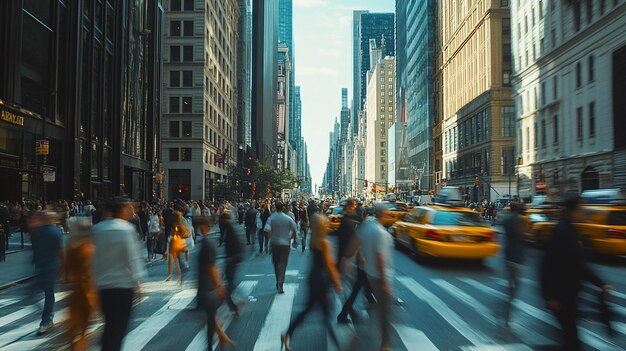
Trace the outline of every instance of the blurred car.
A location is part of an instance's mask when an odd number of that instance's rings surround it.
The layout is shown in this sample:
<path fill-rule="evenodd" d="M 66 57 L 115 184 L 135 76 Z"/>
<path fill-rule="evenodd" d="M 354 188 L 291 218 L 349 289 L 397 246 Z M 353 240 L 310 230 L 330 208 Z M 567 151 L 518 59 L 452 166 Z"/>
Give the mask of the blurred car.
<path fill-rule="evenodd" d="M 555 198 L 543 196 L 538 196 L 533 199 L 531 208 L 526 211 L 525 218 L 529 225 L 530 230 L 524 234 L 527 241 L 540 246 L 544 245 L 550 237 L 554 228 L 560 219 L 562 210 L 559 201 Z"/>
<path fill-rule="evenodd" d="M 390 232 L 394 238 L 397 247 L 406 247 L 418 257 L 455 258 L 481 260 L 490 256 L 496 255 L 499 249 L 499 245 L 496 241 L 496 232 L 482 220 L 479 214 L 468 208 L 453 206 L 436 205 L 432 206 L 421 206 L 415 208 L 404 216 L 403 220 L 397 222 L 390 228 Z"/>
<path fill-rule="evenodd" d="M 398 201 L 382 201 L 381 203 L 386 205 L 388 210 L 385 215 L 381 220 L 381 224 L 386 227 L 389 227 L 399 220 L 401 220 L 407 212 L 407 207 L 406 203 Z"/>
<path fill-rule="evenodd" d="M 582 212 L 583 214 L 581 223 L 575 223 L 578 230 L 583 239 L 583 244 L 593 253 L 605 255 L 626 255 L 626 196 L 618 189 L 606 189 L 602 190 L 585 191 L 581 194 Z"/>
<path fill-rule="evenodd" d="M 335 234 L 334 233 L 339 227 L 341 220 L 343 216 L 343 207 L 339 206 L 332 206 L 326 213 L 329 219 L 331 233 Z"/>

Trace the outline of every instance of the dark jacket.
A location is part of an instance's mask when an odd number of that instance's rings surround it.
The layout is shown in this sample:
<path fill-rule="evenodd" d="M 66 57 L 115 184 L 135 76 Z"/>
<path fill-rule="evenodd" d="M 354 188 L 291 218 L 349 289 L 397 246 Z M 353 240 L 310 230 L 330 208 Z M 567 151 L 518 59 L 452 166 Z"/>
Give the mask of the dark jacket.
<path fill-rule="evenodd" d="M 256 216 L 258 212 L 258 210 L 253 207 L 251 207 L 246 211 L 244 220 L 246 228 L 255 228 L 256 226 Z"/>
<path fill-rule="evenodd" d="M 580 244 L 580 237 L 576 229 L 569 219 L 564 217 L 557 225 L 553 231 L 552 236 L 547 244 L 546 250 L 540 266 L 540 278 L 542 294 L 545 300 L 555 300 L 567 304 L 575 304 L 583 281 L 588 281 L 598 286 L 605 285 L 602 281 L 591 269 L 585 260 L 583 251 Z"/>
<path fill-rule="evenodd" d="M 227 222 L 225 224 L 226 228 L 226 232 L 224 240 L 225 245 L 225 249 L 227 257 L 232 258 L 240 258 L 243 251 L 242 246 L 239 240 L 239 238 L 232 224 Z"/>
<path fill-rule="evenodd" d="M 347 250 L 352 242 L 356 239 L 356 227 L 360 223 L 355 213 L 354 215 L 344 215 L 341 219 L 340 225 L 337 232 L 339 238 L 338 245 L 338 254 L 336 262 L 339 264 L 342 258 L 351 256 L 351 253 L 347 252 Z"/>
<path fill-rule="evenodd" d="M 503 224 L 505 234 L 504 237 L 504 256 L 505 260 L 513 263 L 522 264 L 524 260 L 524 250 L 525 248 L 523 232 L 523 220 L 522 216 L 516 213 L 511 213 L 504 219 Z"/>

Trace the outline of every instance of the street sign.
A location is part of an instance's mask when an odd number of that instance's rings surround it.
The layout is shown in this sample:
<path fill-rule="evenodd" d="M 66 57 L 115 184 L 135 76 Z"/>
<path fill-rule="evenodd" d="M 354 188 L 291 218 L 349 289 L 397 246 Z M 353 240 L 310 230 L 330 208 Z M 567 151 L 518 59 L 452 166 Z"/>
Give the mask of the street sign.
<path fill-rule="evenodd" d="M 44 182 L 55 182 L 55 168 L 52 166 L 43 166 L 43 178 Z"/>
<path fill-rule="evenodd" d="M 48 155 L 49 153 L 49 140 L 36 140 L 36 154 L 39 155 Z"/>

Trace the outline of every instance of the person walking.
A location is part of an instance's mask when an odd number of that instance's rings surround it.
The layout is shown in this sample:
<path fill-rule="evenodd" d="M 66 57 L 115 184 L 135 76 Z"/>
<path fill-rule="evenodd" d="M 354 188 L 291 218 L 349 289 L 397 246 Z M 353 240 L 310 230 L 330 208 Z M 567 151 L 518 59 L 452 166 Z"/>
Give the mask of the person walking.
<path fill-rule="evenodd" d="M 561 327 L 563 339 L 562 349 L 568 351 L 576 351 L 581 349 L 581 343 L 578 336 L 577 326 L 578 308 L 578 297 L 583 282 L 587 281 L 601 288 L 606 296 L 610 295 L 611 287 L 603 282 L 589 266 L 585 259 L 583 250 L 580 243 L 581 237 L 574 223 L 579 222 L 581 216 L 578 196 L 570 196 L 564 200 L 564 209 L 562 217 L 554 229 L 552 235 L 547 244 L 545 252 L 540 265 L 540 279 L 542 296 L 548 308 L 552 311 Z"/>
<path fill-rule="evenodd" d="M 92 234 L 95 251 L 93 261 L 93 269 L 94 281 L 99 293 L 101 310 L 104 316 L 104 329 L 101 339 L 102 351 L 119 351 L 126 333 L 131 314 L 133 300 L 141 295 L 140 288 L 140 281 L 145 275 L 145 268 L 142 262 L 138 240 L 138 234 L 131 222 L 135 213 L 131 203 L 127 198 L 116 197 L 108 202 L 106 212 L 108 217 L 92 227 Z"/>
<path fill-rule="evenodd" d="M 389 340 L 391 328 L 391 288 L 393 272 L 392 271 L 392 254 L 393 240 L 391 236 L 380 222 L 385 217 L 388 210 L 387 205 L 380 203 L 374 204 L 374 212 L 375 218 L 371 218 L 363 222 L 359 228 L 357 233 L 359 245 L 359 258 L 363 263 L 363 268 L 372 287 L 377 300 L 376 308 L 374 310 L 380 325 L 381 337 L 380 351 L 390 351 Z"/>
<path fill-rule="evenodd" d="M 509 297 L 505 302 L 503 312 L 502 326 L 507 329 L 513 301 L 516 297 L 519 286 L 519 277 L 522 269 L 525 256 L 525 252 L 524 233 L 528 230 L 526 222 L 524 218 L 524 205 L 519 203 L 512 203 L 510 207 L 512 212 L 503 220 L 504 234 L 504 253 L 505 265 L 507 276 Z"/>
<path fill-rule="evenodd" d="M 253 202 L 252 204 L 245 213 L 244 218 L 245 225 L 247 245 L 251 245 L 253 243 L 257 230 L 257 226 L 256 222 L 257 216 L 259 212 L 255 207 Z M 260 246 L 262 245 L 260 242 Z"/>
<path fill-rule="evenodd" d="M 157 209 L 155 207 L 149 217 L 148 224 L 148 231 L 149 233 L 146 242 L 148 253 L 147 261 L 150 261 L 154 259 L 158 237 L 161 231 L 161 219 Z"/>
<path fill-rule="evenodd" d="M 238 237 L 237 233 L 233 225 L 231 216 L 229 212 L 224 212 L 221 219 L 223 220 L 226 227 L 226 232 L 224 240 L 226 255 L 225 276 L 227 283 L 227 296 L 226 301 L 231 311 L 238 316 L 238 308 L 231 298 L 236 286 L 236 273 L 237 267 L 243 260 L 243 249 Z"/>
<path fill-rule="evenodd" d="M 283 286 L 288 259 L 290 251 L 290 240 L 295 239 L 297 228 L 296 224 L 288 215 L 284 213 L 284 204 L 279 201 L 276 205 L 276 212 L 267 220 L 264 229 L 268 234 L 271 244 L 272 258 L 276 279 L 276 288 L 279 293 L 284 293 Z"/>
<path fill-rule="evenodd" d="M 261 226 L 258 233 L 259 249 L 259 253 L 265 252 L 267 255 L 268 251 L 268 247 L 269 239 L 268 234 L 264 230 L 266 224 L 271 215 L 268 203 L 262 203 L 260 209 L 259 217 L 261 221 Z"/>
<path fill-rule="evenodd" d="M 311 241 L 312 263 L 308 278 L 308 298 L 306 306 L 289 325 L 287 332 L 281 335 L 281 341 L 286 350 L 290 351 L 289 340 L 298 326 L 312 310 L 318 304 L 323 313 L 325 326 L 335 345 L 339 350 L 339 344 L 330 321 L 330 306 L 328 294 L 331 283 L 337 293 L 341 293 L 343 289 L 339 277 L 336 267 L 331 254 L 332 249 L 330 243 L 326 238 L 329 231 L 329 223 L 326 217 L 319 215 L 314 215 L 311 221 Z"/>
<path fill-rule="evenodd" d="M 172 265 L 175 265 L 178 276 L 178 281 L 180 285 L 182 285 L 183 279 L 181 267 L 181 254 L 185 254 L 188 255 L 188 251 L 186 248 L 185 241 L 188 237 L 189 233 L 183 219 L 181 212 L 176 211 L 174 214 L 176 219 L 173 223 L 173 232 L 168 245 L 168 273 L 166 281 L 172 281 Z"/>
<path fill-rule="evenodd" d="M 301 237 L 302 251 L 304 254 L 307 240 L 307 233 L 310 225 L 310 221 L 306 207 L 304 201 L 301 201 L 299 205 L 298 214 L 300 221 L 300 229 Z"/>
<path fill-rule="evenodd" d="M 54 291 L 60 268 L 63 264 L 63 239 L 62 234 L 56 225 L 57 213 L 50 211 L 37 211 L 28 216 L 28 227 L 30 231 L 33 253 L 33 261 L 35 268 L 35 289 L 44 293 L 44 305 L 41 318 L 41 322 L 38 331 L 38 335 L 43 334 L 50 330 L 53 326 L 54 307 L 55 301 Z"/>
<path fill-rule="evenodd" d="M 91 217 L 73 217 L 68 220 L 69 238 L 67 243 L 66 256 L 66 274 L 71 285 L 71 291 L 69 300 L 68 336 L 71 351 L 82 351 L 87 350 L 89 342 L 87 335 L 87 330 L 91 316 L 97 307 L 97 298 L 93 282 L 92 264 L 94 252 L 94 247 L 91 236 L 91 232 L 92 222 Z"/>

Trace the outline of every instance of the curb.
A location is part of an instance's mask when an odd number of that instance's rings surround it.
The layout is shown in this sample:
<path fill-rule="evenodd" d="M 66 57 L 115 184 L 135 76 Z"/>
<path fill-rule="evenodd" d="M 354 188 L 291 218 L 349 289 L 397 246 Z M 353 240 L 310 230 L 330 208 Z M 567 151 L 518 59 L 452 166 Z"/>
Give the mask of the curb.
<path fill-rule="evenodd" d="M 32 275 L 12 281 L 5 284 L 0 285 L 0 291 L 4 290 L 23 283 L 35 277 L 33 276 L 35 275 Z"/>

